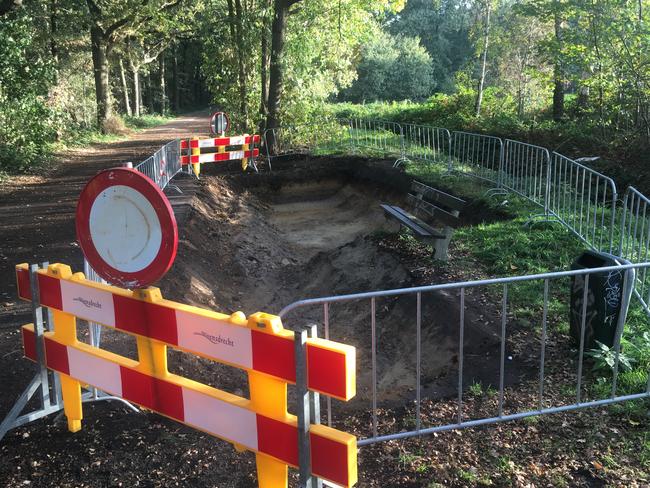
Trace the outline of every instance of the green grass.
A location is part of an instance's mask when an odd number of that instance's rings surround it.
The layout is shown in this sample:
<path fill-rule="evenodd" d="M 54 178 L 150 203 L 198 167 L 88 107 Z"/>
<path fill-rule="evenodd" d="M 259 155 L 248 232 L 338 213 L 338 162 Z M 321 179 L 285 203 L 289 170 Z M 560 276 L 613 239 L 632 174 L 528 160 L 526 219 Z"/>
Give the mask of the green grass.
<path fill-rule="evenodd" d="M 95 129 L 90 130 L 81 130 L 77 131 L 67 139 L 55 145 L 55 150 L 58 150 L 66 148 L 75 148 L 88 146 L 94 144 L 102 144 L 116 142 L 127 139 L 127 135 L 105 134 Z"/>
<path fill-rule="evenodd" d="M 77 148 L 84 147 L 95 144 L 106 144 L 121 141 L 128 139 L 128 133 L 118 134 L 106 134 L 101 132 L 97 129 L 85 129 L 83 130 L 78 130 L 71 134 L 64 140 L 53 145 L 53 151 L 59 151 L 68 148 Z M 173 120 L 173 116 L 148 115 L 144 115 L 139 117 L 124 117 L 123 121 L 126 128 L 137 131 L 161 125 Z"/>
<path fill-rule="evenodd" d="M 452 174 L 448 170 L 448 157 L 411 141 L 407 141 L 407 154 L 418 154 L 425 162 L 407 161 L 403 163 L 406 172 L 418 180 L 470 201 L 470 210 L 501 216 L 481 224 L 462 227 L 456 230 L 453 241 L 459 262 L 469 268 L 478 266 L 486 277 L 501 277 L 527 275 L 570 269 L 571 264 L 588 246 L 558 221 L 547 221 L 539 215 L 543 209 L 515 193 L 487 192 L 495 186 L 483 180 L 458 173 L 476 174 L 477 168 L 454 161 Z M 386 129 L 356 129 L 349 131 L 334 122 L 334 127 L 320 132 L 321 139 L 310 144 L 317 154 L 330 154 L 354 151 L 373 158 L 399 157 L 402 144 L 398 135 Z M 621 350 L 632 366 L 631 370 L 619 369 L 618 394 L 629 394 L 644 391 L 650 364 L 650 322 L 636 299 L 632 299 Z M 585 209 L 569 203 L 576 197 L 569 189 L 559 186 L 553 189 L 554 198 L 564 199 L 557 209 L 565 220 L 581 228 L 583 223 L 598 223 L 595 228 L 583 229 L 596 244 L 606 247 L 610 239 L 608 225 L 611 219 L 611 210 L 607 205 L 589 206 Z M 539 331 L 541 324 L 540 316 L 543 307 L 544 285 L 541 280 L 516 283 L 508 287 L 509 312 L 523 323 L 527 321 Z M 570 278 L 549 281 L 548 318 L 556 333 L 566 337 L 568 329 Z M 414 238 L 408 231 L 401 231 L 398 238 L 404 249 L 420 256 L 431 256 L 432 249 Z M 592 371 L 596 379 L 593 393 L 599 397 L 606 397 L 611 384 L 611 366 Z M 591 360 L 594 365 L 598 363 L 597 351 L 591 350 Z M 615 248 L 621 237 L 618 232 L 612 237 Z M 493 298 L 500 300 L 502 291 L 494 289 Z M 298 131 L 293 136 L 297 139 L 307 137 Z M 329 134 L 329 139 L 323 138 L 322 133 Z"/>
<path fill-rule="evenodd" d="M 445 161 L 440 164 L 408 162 L 405 166 L 407 173 L 423 182 L 472 202 L 473 208 L 479 207 L 504 215 L 504 219 L 481 224 L 462 227 L 456 230 L 453 241 L 459 259 L 467 259 L 467 267 L 479 265 L 486 276 L 493 277 L 514 276 L 568 270 L 573 261 L 588 247 L 571 232 L 558 222 L 536 222 L 530 218 L 541 210 L 524 198 L 512 194 L 489 196 L 485 193 L 491 186 L 485 182 L 454 173 L 448 174 Z M 650 321 L 637 300 L 632 299 L 622 343 L 622 355 L 631 362 L 632 369 L 619 368 L 617 393 L 623 395 L 645 391 L 650 365 Z M 516 283 L 508 287 L 509 311 L 524 324 L 528 320 L 536 329 L 540 328 L 544 288 L 542 280 Z M 568 332 L 570 278 L 549 281 L 548 318 L 556 333 L 566 336 Z M 594 376 L 593 396 L 606 399 L 611 393 L 612 370 L 610 366 L 588 372 Z M 399 237 L 411 247 L 423 246 L 418 241 L 407 236 Z M 640 403 L 626 407 L 638 414 Z M 501 290 L 494 290 L 493 298 L 501 299 Z M 592 352 L 591 366 L 597 365 L 597 359 Z M 482 385 L 472 385 L 479 391 Z"/>
<path fill-rule="evenodd" d="M 123 117 L 124 122 L 126 126 L 132 129 L 143 129 L 155 127 L 169 122 L 176 117 L 173 115 L 163 115 L 154 114 L 150 115 L 143 115 L 139 117 L 127 116 Z"/>

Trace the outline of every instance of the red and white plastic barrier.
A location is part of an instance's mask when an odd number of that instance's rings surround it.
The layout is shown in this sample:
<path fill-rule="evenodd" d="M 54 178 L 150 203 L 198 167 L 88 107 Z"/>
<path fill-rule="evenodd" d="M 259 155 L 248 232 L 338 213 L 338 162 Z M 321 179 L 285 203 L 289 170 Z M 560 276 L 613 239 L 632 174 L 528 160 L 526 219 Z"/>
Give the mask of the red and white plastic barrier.
<path fill-rule="evenodd" d="M 77 380 L 186 424 L 215 436 L 257 452 L 271 456 L 284 463 L 294 466 L 298 466 L 298 433 L 295 418 L 291 416 L 284 420 L 277 420 L 252 411 L 248 400 L 169 373 L 163 378 L 153 377 L 137 370 L 137 362 L 103 351 L 104 355 L 112 356 L 110 360 L 97 356 L 96 348 L 79 342 L 75 347 L 65 345 L 46 334 L 44 341 L 47 367 Z M 341 442 L 337 431 L 325 426 L 313 426 L 310 433 L 312 468 L 313 474 L 344 486 L 351 485 L 349 459 L 349 445 Z M 25 326 L 22 330 L 25 355 L 33 361 L 37 360 L 33 326 Z"/>
<path fill-rule="evenodd" d="M 205 148 L 225 146 L 235 146 L 247 144 L 256 144 L 260 142 L 260 135 L 248 135 L 244 136 L 239 136 L 225 137 L 189 140 L 181 140 L 181 149 L 196 148 Z"/>
<path fill-rule="evenodd" d="M 256 149 L 245 151 L 234 151 L 219 153 L 209 153 L 197 155 L 186 156 L 182 156 L 181 162 L 183 165 L 210 162 L 220 162 L 255 157 L 259 156 L 259 148 L 254 148 Z"/>
<path fill-rule="evenodd" d="M 288 330 L 278 335 L 248 328 L 246 319 L 239 318 L 238 313 L 230 316 L 196 308 L 161 299 L 154 303 L 137 297 L 136 293 L 73 277 L 68 279 L 56 277 L 41 272 L 37 274 L 40 293 L 40 302 L 44 306 L 129 333 L 151 338 L 204 357 L 238 367 L 267 374 L 295 384 L 295 356 L 293 334 Z M 308 339 L 307 346 L 308 374 L 308 389 L 344 400 L 352 398 L 356 392 L 355 382 L 343 373 L 355 369 L 354 347 L 339 344 L 336 349 L 329 346 L 330 342 L 322 339 Z M 17 267 L 18 294 L 22 299 L 31 300 L 29 273 L 27 267 Z M 272 320 L 272 316 L 257 314 L 251 317 Z"/>

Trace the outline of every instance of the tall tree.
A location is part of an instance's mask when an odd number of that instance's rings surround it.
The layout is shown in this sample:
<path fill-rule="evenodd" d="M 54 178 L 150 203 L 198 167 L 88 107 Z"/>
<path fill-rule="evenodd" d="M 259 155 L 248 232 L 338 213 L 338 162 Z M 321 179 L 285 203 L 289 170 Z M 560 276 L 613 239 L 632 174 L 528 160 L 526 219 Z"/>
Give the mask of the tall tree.
<path fill-rule="evenodd" d="M 270 61 L 269 50 L 270 31 L 271 29 L 270 20 L 272 9 L 272 4 L 273 0 L 264 0 L 262 7 L 261 40 L 260 71 L 260 107 L 259 112 L 264 120 L 268 113 L 268 98 Z"/>
<path fill-rule="evenodd" d="M 287 22 L 291 7 L 299 3 L 302 0 L 274 0 L 274 12 L 271 31 L 272 31 L 272 37 L 270 59 L 268 104 L 268 112 L 266 120 L 266 128 L 275 128 L 279 126 L 280 108 L 280 100 L 282 91 L 284 74 L 283 58 L 286 36 Z M 275 146 L 275 140 L 268 143 L 274 148 Z"/>
<path fill-rule="evenodd" d="M 561 53 L 563 40 L 562 25 L 562 17 L 559 2 L 554 1 L 552 11 L 554 28 L 555 42 L 555 50 L 553 76 L 553 103 L 552 107 L 553 119 L 557 121 L 562 119 L 564 112 L 564 73 Z"/>
<path fill-rule="evenodd" d="M 490 31 L 491 4 L 491 0 L 486 0 L 483 2 L 484 16 L 484 20 L 483 39 L 480 65 L 479 78 L 475 106 L 475 113 L 477 117 L 480 116 L 484 90 L 487 64 L 488 49 L 489 45 Z"/>
<path fill-rule="evenodd" d="M 99 126 L 103 129 L 113 113 L 110 84 L 110 70 L 109 57 L 118 42 L 128 35 L 133 35 L 141 31 L 150 23 L 156 24 L 170 11 L 179 5 L 183 0 L 128 0 L 124 1 L 114 0 L 108 0 L 101 3 L 95 0 L 85 0 L 90 14 L 90 35 L 97 103 L 97 117 Z"/>
<path fill-rule="evenodd" d="M 527 15 L 531 15 L 551 23 L 551 34 L 543 46 L 553 66 L 553 73 L 552 77 L 553 83 L 552 112 L 553 119 L 557 121 L 561 120 L 564 114 L 564 106 L 566 75 L 565 62 L 567 47 L 565 43 L 565 23 L 570 14 L 570 10 L 574 7 L 574 0 L 529 0 L 517 6 L 517 10 Z"/>
<path fill-rule="evenodd" d="M 109 56 L 117 41 L 120 32 L 131 20 L 131 15 L 127 14 L 116 20 L 108 21 L 108 15 L 105 9 L 101 8 L 94 0 L 86 0 L 90 15 L 90 34 L 97 107 L 97 119 L 99 127 L 104 130 L 106 124 L 112 116 L 112 100 L 109 80 L 110 72 Z"/>

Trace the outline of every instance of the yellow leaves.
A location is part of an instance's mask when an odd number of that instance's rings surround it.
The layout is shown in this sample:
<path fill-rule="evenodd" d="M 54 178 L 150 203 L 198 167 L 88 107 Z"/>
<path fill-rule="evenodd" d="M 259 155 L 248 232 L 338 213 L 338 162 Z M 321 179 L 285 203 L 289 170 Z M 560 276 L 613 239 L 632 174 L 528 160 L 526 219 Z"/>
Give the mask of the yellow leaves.
<path fill-rule="evenodd" d="M 598 471 L 601 471 L 605 469 L 603 465 L 599 462 L 594 460 L 595 461 L 591 461 L 592 466 Z"/>

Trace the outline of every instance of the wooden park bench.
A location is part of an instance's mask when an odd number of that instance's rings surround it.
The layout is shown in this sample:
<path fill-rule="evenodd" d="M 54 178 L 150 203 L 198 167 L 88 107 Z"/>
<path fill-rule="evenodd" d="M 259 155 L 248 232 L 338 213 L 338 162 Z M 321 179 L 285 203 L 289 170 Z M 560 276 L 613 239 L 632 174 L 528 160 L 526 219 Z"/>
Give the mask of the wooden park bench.
<path fill-rule="evenodd" d="M 455 227 L 459 225 L 459 218 L 460 212 L 465 205 L 465 201 L 456 197 L 413 180 L 410 188 L 410 192 L 407 196 L 407 203 L 410 208 L 406 210 L 394 205 L 382 204 L 381 206 L 387 216 L 398 221 L 400 225 L 409 228 L 418 240 L 431 244 L 434 248 L 434 257 L 443 261 L 448 261 L 448 247 Z M 433 228 L 432 222 L 440 224 L 439 228 Z"/>

